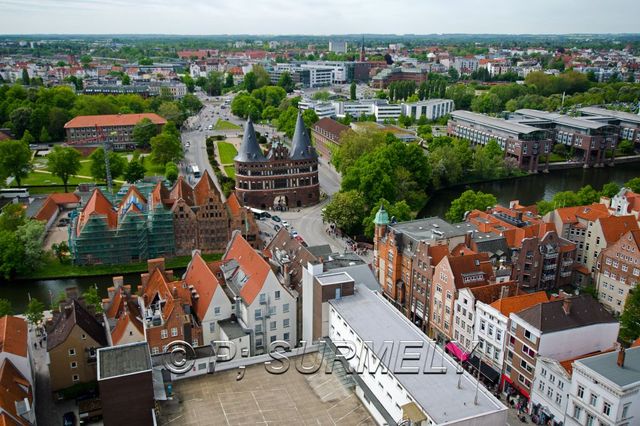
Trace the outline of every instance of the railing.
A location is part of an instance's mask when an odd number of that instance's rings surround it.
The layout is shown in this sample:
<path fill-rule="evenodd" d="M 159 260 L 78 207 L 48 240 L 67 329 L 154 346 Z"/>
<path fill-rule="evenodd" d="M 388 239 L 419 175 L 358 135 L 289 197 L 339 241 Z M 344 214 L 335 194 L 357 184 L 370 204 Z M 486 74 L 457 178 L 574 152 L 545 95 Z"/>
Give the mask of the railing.
<path fill-rule="evenodd" d="M 562 271 L 560 274 L 562 278 L 570 277 L 572 275 L 572 271 Z"/>
<path fill-rule="evenodd" d="M 562 263 L 563 266 L 569 266 L 573 264 L 573 259 L 565 259 L 567 260 L 563 260 Z"/>
<path fill-rule="evenodd" d="M 554 270 L 556 268 L 556 264 L 544 264 L 543 266 L 543 270 Z"/>
<path fill-rule="evenodd" d="M 554 259 L 558 257 L 558 253 L 545 253 L 544 256 L 545 259 Z"/>
<path fill-rule="evenodd" d="M 555 274 L 543 274 L 542 276 L 542 280 L 545 281 L 550 281 L 555 279 Z"/>

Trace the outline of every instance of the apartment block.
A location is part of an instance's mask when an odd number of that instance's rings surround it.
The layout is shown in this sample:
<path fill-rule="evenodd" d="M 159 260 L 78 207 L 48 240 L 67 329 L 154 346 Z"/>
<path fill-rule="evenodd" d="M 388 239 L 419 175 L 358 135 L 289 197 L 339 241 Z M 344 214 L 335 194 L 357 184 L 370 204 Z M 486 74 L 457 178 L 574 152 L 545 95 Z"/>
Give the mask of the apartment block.
<path fill-rule="evenodd" d="M 565 425 L 569 426 L 605 424 L 628 426 L 635 424 L 640 415 L 640 403 L 637 398 L 640 390 L 640 348 L 623 349 L 576 360 L 573 364 L 572 380 L 565 419 Z"/>
<path fill-rule="evenodd" d="M 633 230 L 627 232 L 609 247 L 603 250 L 598 259 L 597 267 L 595 275 L 595 281 L 598 294 L 598 300 L 611 312 L 618 315 L 622 313 L 630 290 L 635 288 L 640 280 L 640 230 Z"/>
<path fill-rule="evenodd" d="M 506 383 L 528 400 L 532 391 L 537 357 L 542 356 L 557 359 L 569 359 L 585 354 L 608 349 L 614 346 L 619 332 L 619 323 L 594 299 L 588 295 L 566 296 L 560 299 L 538 304 L 516 313 L 511 312 L 503 379 Z"/>

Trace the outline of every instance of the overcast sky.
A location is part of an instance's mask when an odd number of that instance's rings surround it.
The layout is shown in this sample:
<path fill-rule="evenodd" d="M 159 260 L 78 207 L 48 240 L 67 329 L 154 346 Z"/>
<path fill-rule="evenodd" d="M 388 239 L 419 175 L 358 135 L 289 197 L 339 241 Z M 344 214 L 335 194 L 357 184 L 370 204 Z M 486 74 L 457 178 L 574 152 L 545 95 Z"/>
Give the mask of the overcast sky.
<path fill-rule="evenodd" d="M 138 34 L 152 33 L 173 34 L 339 34 L 379 33 L 392 34 L 474 33 L 548 34 L 553 33 L 605 33 L 640 32 L 640 0 L 343 0 L 58 0 L 0 0 L 1 33 L 10 34 L 55 33 L 60 34 L 84 34 L 117 33 Z"/>

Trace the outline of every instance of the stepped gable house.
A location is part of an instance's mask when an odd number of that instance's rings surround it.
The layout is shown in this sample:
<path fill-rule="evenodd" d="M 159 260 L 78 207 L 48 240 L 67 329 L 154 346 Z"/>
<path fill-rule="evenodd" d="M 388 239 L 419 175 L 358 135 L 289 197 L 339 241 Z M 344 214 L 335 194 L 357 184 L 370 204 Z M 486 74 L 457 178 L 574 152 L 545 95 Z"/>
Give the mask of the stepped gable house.
<path fill-rule="evenodd" d="M 243 140 L 238 154 L 235 158 L 236 184 L 236 194 L 243 205 L 264 209 L 272 207 L 276 209 L 281 209 L 289 207 L 301 207 L 313 205 L 319 202 L 320 194 L 318 175 L 318 156 L 311 142 L 299 112 L 290 151 L 283 143 L 275 142 L 265 157 L 258 144 L 251 118 L 246 123 Z"/>

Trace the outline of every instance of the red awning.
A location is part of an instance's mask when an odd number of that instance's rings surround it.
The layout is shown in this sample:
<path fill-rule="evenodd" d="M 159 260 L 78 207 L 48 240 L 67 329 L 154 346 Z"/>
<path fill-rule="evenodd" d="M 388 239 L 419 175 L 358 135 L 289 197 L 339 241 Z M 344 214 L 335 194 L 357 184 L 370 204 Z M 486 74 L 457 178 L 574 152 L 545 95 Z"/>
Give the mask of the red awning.
<path fill-rule="evenodd" d="M 506 375 L 503 374 L 502 377 L 504 381 L 506 381 L 528 400 L 530 399 L 530 397 L 529 393 L 520 386 L 517 384 Z"/>
<path fill-rule="evenodd" d="M 463 361 L 463 362 L 467 360 L 469 356 L 465 351 L 458 347 L 455 343 L 451 342 L 450 342 L 445 345 L 445 349 L 452 354 L 461 361 Z"/>

